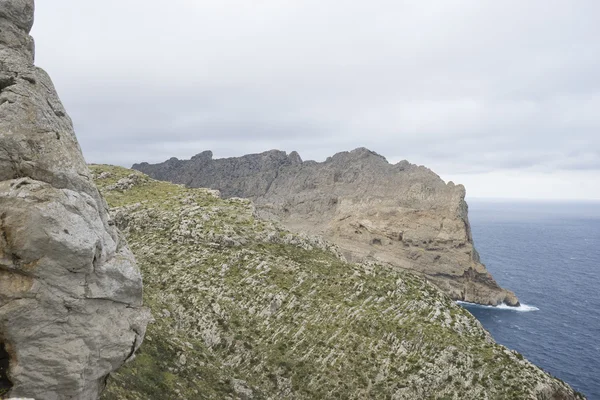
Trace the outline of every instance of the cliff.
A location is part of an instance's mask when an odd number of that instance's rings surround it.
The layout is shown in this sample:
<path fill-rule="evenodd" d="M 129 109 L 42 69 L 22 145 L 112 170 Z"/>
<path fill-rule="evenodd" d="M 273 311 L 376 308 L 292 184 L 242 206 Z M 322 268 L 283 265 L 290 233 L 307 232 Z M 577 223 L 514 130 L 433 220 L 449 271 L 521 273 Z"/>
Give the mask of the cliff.
<path fill-rule="evenodd" d="M 454 299 L 477 303 L 495 305 L 501 304 L 518 305 L 518 300 L 513 293 L 500 287 L 482 264 L 475 249 L 468 219 L 468 207 L 465 201 L 465 187 L 447 183 L 429 169 L 403 161 L 395 165 L 389 164 L 385 158 L 364 148 L 348 152 L 339 153 L 321 163 L 310 161 L 303 162 L 298 154 L 273 151 L 240 157 L 214 160 L 211 152 L 204 152 L 187 161 L 171 159 L 161 164 L 137 164 L 132 167 L 157 179 L 184 184 L 190 187 L 206 187 L 218 190 L 226 197 L 240 197 L 253 199 L 259 216 L 279 220 L 291 231 L 319 234 L 339 246 L 349 261 L 373 261 L 384 265 L 409 269 L 424 275 Z"/>
<path fill-rule="evenodd" d="M 370 263 L 347 264 L 336 247 L 317 237 L 289 232 L 277 223 L 257 218 L 251 201 L 237 198 L 221 199 L 215 190 L 195 189 L 154 180 L 136 171 L 110 166 L 91 166 L 98 185 L 108 201 L 117 226 L 121 228 L 137 258 L 145 280 L 144 298 L 156 317 L 135 360 L 111 376 L 102 400 L 146 399 L 396 399 L 583 399 L 564 383 L 548 375 L 518 354 L 495 343 L 474 317 L 431 284 L 411 272 Z"/>
<path fill-rule="evenodd" d="M 34 0 L 0 0 L 0 396 L 28 397 L 40 400 L 97 399 L 108 375 L 130 359 L 141 343 L 149 317 L 148 310 L 142 307 L 142 280 L 133 255 L 108 215 L 107 206 L 92 180 L 74 133 L 72 123 L 61 103 L 50 79 L 44 71 L 34 66 L 34 43 L 29 33 L 33 23 Z"/>

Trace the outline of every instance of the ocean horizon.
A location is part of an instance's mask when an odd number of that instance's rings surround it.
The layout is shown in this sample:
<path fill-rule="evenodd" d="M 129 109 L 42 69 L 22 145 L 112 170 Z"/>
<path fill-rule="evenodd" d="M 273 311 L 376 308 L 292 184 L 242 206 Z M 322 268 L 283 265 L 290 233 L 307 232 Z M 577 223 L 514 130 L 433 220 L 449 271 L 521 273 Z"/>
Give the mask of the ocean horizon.
<path fill-rule="evenodd" d="M 483 325 L 499 343 L 522 353 L 527 359 L 571 385 L 590 399 L 600 399 L 600 299 L 598 288 L 600 281 L 600 201 L 552 201 L 485 199 L 469 199 L 469 217 L 476 247 L 483 262 L 501 286 L 515 292 L 523 306 L 518 308 L 481 306 L 462 303 Z"/>

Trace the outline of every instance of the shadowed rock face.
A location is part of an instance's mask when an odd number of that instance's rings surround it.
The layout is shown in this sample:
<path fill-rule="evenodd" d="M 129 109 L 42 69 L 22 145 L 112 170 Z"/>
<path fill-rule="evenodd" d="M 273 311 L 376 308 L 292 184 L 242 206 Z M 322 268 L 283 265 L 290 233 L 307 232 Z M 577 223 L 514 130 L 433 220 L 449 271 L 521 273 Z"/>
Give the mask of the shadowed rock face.
<path fill-rule="evenodd" d="M 322 163 L 301 160 L 298 154 L 273 151 L 234 158 L 212 160 L 212 152 L 204 152 L 187 161 L 172 159 L 158 165 L 137 164 L 132 167 L 157 179 L 185 184 L 191 187 L 207 187 L 220 190 L 225 197 L 246 197 L 254 199 L 259 216 L 281 220 L 289 229 L 323 235 L 343 249 L 346 258 L 352 261 L 372 260 L 389 265 L 421 272 L 454 299 L 493 305 L 504 303 L 517 306 L 518 300 L 513 293 L 499 287 L 480 261 L 473 244 L 463 186 L 445 182 L 429 169 L 411 164 L 405 161 L 392 166 L 382 156 L 362 148 L 337 154 Z"/>
<path fill-rule="evenodd" d="M 120 234 L 109 219 L 106 204 L 93 183 L 73 130 L 72 122 L 66 113 L 47 74 L 34 65 L 34 44 L 29 32 L 33 24 L 34 0 L 0 0 L 0 345 L 3 351 L 0 368 L 0 389 L 10 396 L 43 399 L 96 399 L 103 388 L 107 375 L 131 358 L 141 343 L 150 314 L 142 305 L 142 281 L 133 256 Z"/>

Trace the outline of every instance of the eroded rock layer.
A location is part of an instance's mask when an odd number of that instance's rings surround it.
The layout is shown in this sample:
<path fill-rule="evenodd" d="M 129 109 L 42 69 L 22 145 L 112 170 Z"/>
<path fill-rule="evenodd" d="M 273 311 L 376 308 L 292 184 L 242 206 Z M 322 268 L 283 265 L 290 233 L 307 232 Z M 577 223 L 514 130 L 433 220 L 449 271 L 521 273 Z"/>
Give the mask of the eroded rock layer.
<path fill-rule="evenodd" d="M 255 201 L 259 216 L 281 220 L 289 229 L 323 235 L 340 247 L 350 261 L 373 261 L 422 273 L 454 299 L 485 304 L 519 304 L 516 296 L 498 285 L 481 262 L 473 244 L 463 186 L 445 182 L 429 169 L 403 161 L 392 166 L 383 157 L 362 147 L 350 152 L 339 153 L 321 163 L 310 161 L 303 162 L 298 154 L 272 151 L 235 158 L 213 160 L 211 152 L 204 152 L 187 161 L 171 159 L 161 164 L 138 163 L 132 167 L 156 179 L 165 180 L 193 187 L 207 187 L 220 190 L 225 197 L 247 197 Z"/>
<path fill-rule="evenodd" d="M 29 33 L 33 24 L 34 0 L 0 0 L 0 395 L 41 399 L 96 399 L 104 386 L 107 375 L 131 358 L 141 343 L 150 314 L 142 305 L 142 281 L 133 256 L 120 234 L 109 219 L 106 204 L 94 185 L 75 136 L 72 124 L 58 97 L 50 79 L 44 71 L 34 66 L 34 43 Z"/>

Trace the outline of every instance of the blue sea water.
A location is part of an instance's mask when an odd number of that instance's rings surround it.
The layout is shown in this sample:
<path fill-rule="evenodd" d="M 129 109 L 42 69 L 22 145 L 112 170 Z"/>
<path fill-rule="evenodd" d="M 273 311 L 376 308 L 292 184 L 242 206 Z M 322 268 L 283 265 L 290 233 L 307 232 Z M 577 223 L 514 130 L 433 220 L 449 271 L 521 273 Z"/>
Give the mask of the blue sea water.
<path fill-rule="evenodd" d="M 514 203 L 471 200 L 469 214 L 475 245 L 488 269 L 501 286 L 514 291 L 524 306 L 519 311 L 466 305 L 467 309 L 476 317 L 498 342 L 521 353 L 528 359 L 553 375 L 562 379 L 592 400 L 600 400 L 600 203 Z"/>

